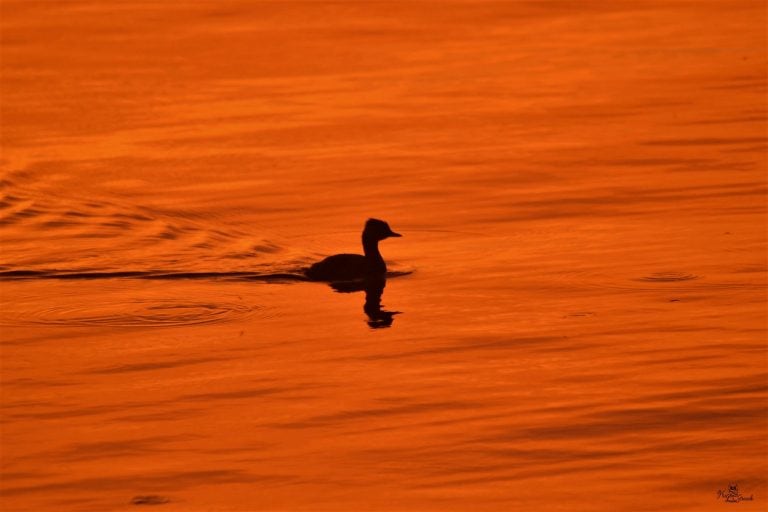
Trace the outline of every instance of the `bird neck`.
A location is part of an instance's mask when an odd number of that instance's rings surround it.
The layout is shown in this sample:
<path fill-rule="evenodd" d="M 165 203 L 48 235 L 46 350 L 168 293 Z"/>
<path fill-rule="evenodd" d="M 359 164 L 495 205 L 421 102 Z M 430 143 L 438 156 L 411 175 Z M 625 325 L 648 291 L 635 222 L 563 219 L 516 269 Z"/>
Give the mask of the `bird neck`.
<path fill-rule="evenodd" d="M 379 251 L 378 244 L 378 240 L 363 235 L 362 241 L 363 243 L 364 254 L 367 259 L 375 261 L 384 261 Z"/>

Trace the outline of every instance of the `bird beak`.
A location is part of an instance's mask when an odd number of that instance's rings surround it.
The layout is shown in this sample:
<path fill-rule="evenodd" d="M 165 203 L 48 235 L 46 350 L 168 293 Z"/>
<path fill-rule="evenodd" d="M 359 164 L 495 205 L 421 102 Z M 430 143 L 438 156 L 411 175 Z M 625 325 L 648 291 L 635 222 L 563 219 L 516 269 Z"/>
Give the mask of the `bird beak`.
<path fill-rule="evenodd" d="M 388 236 L 391 237 L 402 237 L 402 235 L 398 233 L 391 231 L 390 232 Z"/>

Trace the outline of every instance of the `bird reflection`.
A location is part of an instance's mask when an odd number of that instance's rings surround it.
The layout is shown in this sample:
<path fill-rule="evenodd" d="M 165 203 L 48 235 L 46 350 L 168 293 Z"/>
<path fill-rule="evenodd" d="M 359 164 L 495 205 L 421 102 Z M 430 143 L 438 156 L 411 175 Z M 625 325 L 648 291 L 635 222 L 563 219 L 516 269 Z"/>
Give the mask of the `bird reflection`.
<path fill-rule="evenodd" d="M 389 327 L 393 324 L 394 316 L 400 313 L 399 311 L 389 311 L 382 308 L 381 300 L 386 284 L 386 276 L 370 276 L 361 281 L 349 282 L 330 282 L 331 287 L 338 292 L 347 293 L 361 291 L 365 291 L 365 301 L 363 309 L 368 318 L 368 326 L 374 329 L 385 328 Z"/>

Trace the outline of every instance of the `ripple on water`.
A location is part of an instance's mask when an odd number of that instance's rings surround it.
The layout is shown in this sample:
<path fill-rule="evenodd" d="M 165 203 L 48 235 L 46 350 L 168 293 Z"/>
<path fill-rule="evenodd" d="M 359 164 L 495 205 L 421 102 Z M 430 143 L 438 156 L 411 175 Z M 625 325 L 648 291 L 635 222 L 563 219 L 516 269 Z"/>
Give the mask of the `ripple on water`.
<path fill-rule="evenodd" d="M 639 278 L 638 281 L 654 283 L 677 282 L 694 280 L 699 278 L 699 276 L 693 274 L 678 272 L 658 272 L 656 273 L 652 273 L 646 276 Z"/>
<path fill-rule="evenodd" d="M 51 268 L 76 267 L 124 268 L 131 266 L 133 270 L 174 267 L 171 270 L 183 270 L 192 261 L 217 263 L 225 259 L 232 270 L 251 269 L 253 260 L 259 260 L 259 264 L 277 264 L 286 255 L 285 248 L 257 233 L 242 231 L 231 226 L 222 227 L 211 222 L 210 218 L 160 210 L 122 202 L 109 198 L 84 200 L 71 190 L 62 195 L 43 192 L 38 188 L 46 184 L 44 179 L 29 178 L 19 181 L 5 180 L 0 188 L 0 236 L 7 242 L 3 250 L 3 262 L 13 267 L 46 267 Z"/>
<path fill-rule="evenodd" d="M 120 327 L 174 327 L 218 323 L 232 321 L 248 317 L 256 313 L 261 308 L 240 303 L 212 301 L 181 301 L 174 299 L 138 299 L 126 301 L 104 302 L 96 304 L 88 304 L 57 306 L 18 314 L 12 323 L 34 324 L 39 325 L 88 327 L 93 326 Z"/>

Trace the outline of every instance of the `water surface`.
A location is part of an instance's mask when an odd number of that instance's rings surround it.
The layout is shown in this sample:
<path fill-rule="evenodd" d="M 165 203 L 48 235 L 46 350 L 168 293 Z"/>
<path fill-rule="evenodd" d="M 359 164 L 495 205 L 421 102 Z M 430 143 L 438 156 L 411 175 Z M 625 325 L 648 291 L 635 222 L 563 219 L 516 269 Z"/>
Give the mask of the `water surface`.
<path fill-rule="evenodd" d="M 716 493 L 733 481 L 756 500 L 735 505 L 741 510 L 762 510 L 768 493 L 766 318 L 766 8 L 758 1 L 678 2 L 32 2 L 2 2 L 2 198 L 0 202 L 2 320 L 2 497 L 4 510 L 122 510 L 157 501 L 159 509 L 185 511 L 718 510 L 725 505 Z M 404 238 L 384 241 L 381 248 L 393 272 L 380 299 L 392 322 L 372 322 L 364 312 L 365 295 L 300 280 L 301 269 L 327 254 L 358 251 L 361 226 L 370 216 L 386 219 Z"/>

